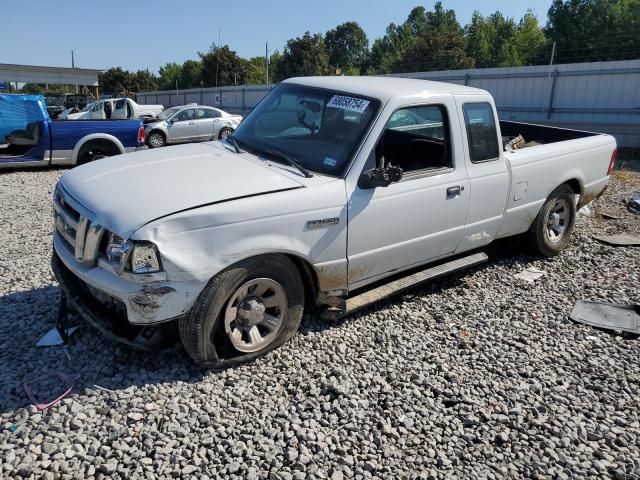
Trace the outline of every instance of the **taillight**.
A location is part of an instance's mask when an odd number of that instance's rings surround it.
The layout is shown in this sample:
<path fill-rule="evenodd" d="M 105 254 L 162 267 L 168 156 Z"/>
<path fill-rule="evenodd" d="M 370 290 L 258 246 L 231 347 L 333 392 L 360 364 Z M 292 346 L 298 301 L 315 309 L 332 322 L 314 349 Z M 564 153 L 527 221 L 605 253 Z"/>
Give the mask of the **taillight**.
<path fill-rule="evenodd" d="M 609 166 L 607 173 L 607 175 L 610 175 L 613 171 L 615 168 L 616 163 L 617 159 L 617 152 L 618 154 L 617 148 L 613 150 Z"/>
<path fill-rule="evenodd" d="M 144 144 L 145 140 L 145 131 L 144 127 L 141 126 L 139 129 L 138 134 L 138 139 L 137 137 L 138 143 L 139 144 Z"/>

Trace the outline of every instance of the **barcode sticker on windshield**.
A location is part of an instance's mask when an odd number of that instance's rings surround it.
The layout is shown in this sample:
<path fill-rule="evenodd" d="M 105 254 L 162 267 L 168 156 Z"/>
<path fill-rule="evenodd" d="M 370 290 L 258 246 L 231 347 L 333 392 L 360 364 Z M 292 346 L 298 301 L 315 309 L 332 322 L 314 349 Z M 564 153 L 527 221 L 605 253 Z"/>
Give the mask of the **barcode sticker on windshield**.
<path fill-rule="evenodd" d="M 323 164 L 331 167 L 335 167 L 336 166 L 338 162 L 336 159 L 329 157 L 325 157 L 323 163 Z"/>
<path fill-rule="evenodd" d="M 370 101 L 362 99 L 351 97 L 335 95 L 327 102 L 327 107 L 337 108 L 360 113 L 363 113 L 370 103 Z"/>

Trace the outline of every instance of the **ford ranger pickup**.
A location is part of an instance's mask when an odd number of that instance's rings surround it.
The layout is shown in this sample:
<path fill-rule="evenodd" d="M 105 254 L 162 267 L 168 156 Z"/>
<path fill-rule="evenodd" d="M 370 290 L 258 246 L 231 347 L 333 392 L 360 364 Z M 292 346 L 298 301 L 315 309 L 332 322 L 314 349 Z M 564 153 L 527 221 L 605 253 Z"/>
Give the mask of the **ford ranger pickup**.
<path fill-rule="evenodd" d="M 324 315 L 343 315 L 415 284 L 487 261 L 483 248 L 496 239 L 523 234 L 542 256 L 557 256 L 569 241 L 577 209 L 602 194 L 615 163 L 616 141 L 609 135 L 499 120 L 493 98 L 485 91 L 458 85 L 410 79 L 365 77 L 313 77 L 289 79 L 276 86 L 253 110 L 233 134 L 224 140 L 121 155 L 72 169 L 63 175 L 54 192 L 55 226 L 52 267 L 70 306 L 105 334 L 137 346 L 161 331 L 175 329 L 189 355 L 202 367 L 222 367 L 259 357 L 294 336 L 305 310 Z"/>

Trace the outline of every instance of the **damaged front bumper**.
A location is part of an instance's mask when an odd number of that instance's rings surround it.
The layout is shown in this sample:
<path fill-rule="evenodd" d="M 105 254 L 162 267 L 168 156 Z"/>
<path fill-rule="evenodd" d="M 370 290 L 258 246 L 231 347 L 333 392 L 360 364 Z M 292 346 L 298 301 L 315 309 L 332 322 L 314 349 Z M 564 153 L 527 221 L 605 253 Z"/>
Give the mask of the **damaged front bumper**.
<path fill-rule="evenodd" d="M 132 325 L 126 318 L 126 310 L 114 299 L 106 303 L 104 298 L 98 299 L 92 292 L 89 286 L 73 274 L 60 259 L 54 251 L 51 264 L 53 272 L 59 283 L 63 294 L 63 300 L 88 323 L 98 330 L 106 337 L 139 349 L 150 351 L 161 349 L 167 346 L 166 339 L 172 337 L 176 340 L 175 329 L 175 323 L 164 323 L 159 326 L 144 327 Z M 173 335 L 166 335 L 171 329 L 175 331 Z"/>
<path fill-rule="evenodd" d="M 177 320 L 187 314 L 201 288 L 200 283 L 185 281 L 180 282 L 165 280 L 144 282 L 144 276 L 134 280 L 126 276 L 119 276 L 100 265 L 85 266 L 78 263 L 70 250 L 62 241 L 57 234 L 54 234 L 54 250 L 52 258 L 52 269 L 69 304 L 80 314 L 83 319 L 109 337 L 139 348 L 144 348 L 156 333 L 174 328 Z"/>
<path fill-rule="evenodd" d="M 103 304 L 117 305 L 122 314 L 130 324 L 141 326 L 146 326 L 169 321 L 184 315 L 191 307 L 197 295 L 203 287 L 199 282 L 189 281 L 175 281 L 167 280 L 165 275 L 158 279 L 154 274 L 135 276 L 131 274 L 117 275 L 103 260 L 99 259 L 97 264 L 86 266 L 76 261 L 75 256 L 56 232 L 53 241 L 54 251 L 59 261 L 76 277 L 86 285 L 86 289 Z"/>

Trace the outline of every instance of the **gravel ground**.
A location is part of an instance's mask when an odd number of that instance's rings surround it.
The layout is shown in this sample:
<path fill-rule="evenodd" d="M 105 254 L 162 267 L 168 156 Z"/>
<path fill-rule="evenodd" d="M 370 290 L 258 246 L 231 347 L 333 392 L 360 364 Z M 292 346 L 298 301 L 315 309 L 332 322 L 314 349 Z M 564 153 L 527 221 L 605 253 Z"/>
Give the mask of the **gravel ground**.
<path fill-rule="evenodd" d="M 620 171 L 590 217 L 579 216 L 573 243 L 561 256 L 548 261 L 522 254 L 516 241 L 502 242 L 492 249 L 489 265 L 436 282 L 337 322 L 304 321 L 300 334 L 281 349 L 252 364 L 217 373 L 198 371 L 183 353 L 145 354 L 106 341 L 88 327 L 82 327 L 69 347 L 35 348 L 35 343 L 54 322 L 59 291 L 50 271 L 51 191 L 62 170 L 0 173 L 0 423 L 0 478 L 150 478 L 173 477 L 258 479 L 345 478 L 640 478 L 640 341 L 573 323 L 566 319 L 576 299 L 640 303 L 640 248 L 613 248 L 595 242 L 592 234 L 625 232 L 640 234 L 640 216 L 627 212 L 623 201 L 640 188 L 640 174 Z M 43 413 L 28 404 L 21 383 L 59 371 L 78 376 L 71 396 Z M 531 285 L 512 276 L 533 265 L 547 274 Z M 625 215 L 622 220 L 606 220 L 597 215 L 603 211 Z"/>

